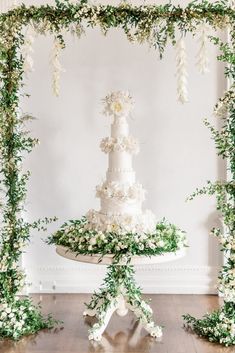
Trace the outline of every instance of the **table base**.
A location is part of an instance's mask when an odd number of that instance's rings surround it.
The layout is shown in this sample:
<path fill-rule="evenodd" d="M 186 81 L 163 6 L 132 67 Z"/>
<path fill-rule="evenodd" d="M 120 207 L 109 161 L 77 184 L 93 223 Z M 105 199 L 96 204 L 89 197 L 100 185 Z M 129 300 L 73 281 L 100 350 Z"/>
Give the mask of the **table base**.
<path fill-rule="evenodd" d="M 99 293 L 94 293 L 89 304 L 86 304 L 87 308 L 84 312 L 84 316 L 96 316 L 97 321 L 89 331 L 89 339 L 98 341 L 101 340 L 103 332 L 104 332 L 114 312 L 116 312 L 120 316 L 125 316 L 130 309 L 132 311 L 140 321 L 142 325 L 150 335 L 156 338 L 160 338 L 162 335 L 162 328 L 154 323 L 153 318 L 153 313 L 151 308 L 141 297 L 141 289 L 135 284 L 134 275 L 135 271 L 133 266 L 129 265 L 122 266 L 118 265 L 110 265 L 102 286 Z"/>

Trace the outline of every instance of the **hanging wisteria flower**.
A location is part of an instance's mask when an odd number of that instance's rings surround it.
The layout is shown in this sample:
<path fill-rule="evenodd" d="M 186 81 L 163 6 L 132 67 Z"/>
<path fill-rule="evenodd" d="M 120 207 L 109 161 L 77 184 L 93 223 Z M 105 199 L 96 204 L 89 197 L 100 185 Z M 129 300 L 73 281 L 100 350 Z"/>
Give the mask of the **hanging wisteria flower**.
<path fill-rule="evenodd" d="M 128 115 L 133 108 L 133 100 L 129 93 L 130 92 L 122 91 L 116 91 L 118 92 L 113 92 L 105 97 L 103 101 L 104 101 L 104 113 L 105 115 L 109 115 L 115 117 L 123 117 Z"/>
<path fill-rule="evenodd" d="M 208 42 L 208 37 L 210 29 L 209 25 L 205 22 L 203 22 L 200 27 L 199 30 L 199 50 L 196 59 L 196 65 L 198 69 L 201 74 L 205 74 L 205 73 L 209 72 L 209 63 L 208 46 L 207 48 Z"/>
<path fill-rule="evenodd" d="M 65 71 L 62 66 L 59 59 L 60 53 L 64 46 L 59 38 L 55 38 L 54 41 L 51 58 L 51 64 L 53 72 L 52 75 L 52 86 L 55 96 L 59 96 L 60 84 L 60 79 L 61 73 Z"/>
<path fill-rule="evenodd" d="M 176 44 L 176 64 L 177 90 L 177 94 L 179 102 L 183 104 L 187 102 L 188 102 L 187 78 L 188 77 L 187 70 L 187 58 L 186 51 L 185 42 L 183 37 L 181 37 Z"/>
<path fill-rule="evenodd" d="M 22 55 L 24 59 L 24 64 L 23 68 L 26 75 L 34 70 L 34 62 L 32 56 L 34 52 L 33 47 L 33 46 L 35 39 L 35 32 L 31 25 L 26 30 L 24 41 L 24 43 L 22 47 Z"/>

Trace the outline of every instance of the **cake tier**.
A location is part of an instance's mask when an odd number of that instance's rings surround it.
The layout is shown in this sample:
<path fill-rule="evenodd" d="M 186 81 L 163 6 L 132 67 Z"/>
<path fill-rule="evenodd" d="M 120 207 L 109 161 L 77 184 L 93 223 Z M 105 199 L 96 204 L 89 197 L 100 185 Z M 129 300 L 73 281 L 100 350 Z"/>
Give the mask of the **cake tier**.
<path fill-rule="evenodd" d="M 88 221 L 87 225 L 87 229 L 105 232 L 114 232 L 118 234 L 133 233 L 141 234 L 145 233 L 152 234 L 155 230 L 156 224 L 156 220 L 154 214 L 148 210 L 142 213 L 134 215 L 124 214 L 103 214 L 94 210 L 90 210 L 86 215 Z"/>
<path fill-rule="evenodd" d="M 128 136 L 129 132 L 129 129 L 128 124 L 125 118 L 115 118 L 113 124 L 111 126 L 111 137 L 116 138 L 123 136 Z"/>
<path fill-rule="evenodd" d="M 117 199 L 109 199 L 101 198 L 100 202 L 101 206 L 100 212 L 103 214 L 128 214 L 133 215 L 141 213 L 141 209 L 142 203 L 143 202 L 135 200 L 121 201 Z"/>
<path fill-rule="evenodd" d="M 134 171 L 129 169 L 125 170 L 126 169 L 120 169 L 114 168 L 112 169 L 108 169 L 106 176 L 107 182 L 111 182 L 128 183 L 135 183 L 135 173 Z"/>
<path fill-rule="evenodd" d="M 134 200 L 142 202 L 145 198 L 145 194 L 146 192 L 141 184 L 137 183 L 130 183 L 110 182 L 105 182 L 102 184 L 97 186 L 96 189 L 96 196 L 100 198 L 110 199 L 114 199 L 118 201 L 130 201 Z"/>
<path fill-rule="evenodd" d="M 117 168 L 116 169 L 132 170 L 132 158 L 131 154 L 125 151 L 120 151 L 122 152 L 110 152 L 109 155 L 109 169 Z"/>

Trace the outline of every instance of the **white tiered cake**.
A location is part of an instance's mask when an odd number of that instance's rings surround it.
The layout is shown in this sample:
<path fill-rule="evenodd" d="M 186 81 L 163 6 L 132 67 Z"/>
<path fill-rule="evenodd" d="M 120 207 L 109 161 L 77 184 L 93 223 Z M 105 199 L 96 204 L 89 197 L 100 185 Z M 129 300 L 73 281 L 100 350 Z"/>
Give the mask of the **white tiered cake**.
<path fill-rule="evenodd" d="M 135 182 L 135 173 L 132 167 L 132 155 L 138 153 L 139 147 L 137 140 L 129 135 L 129 127 L 127 122 L 127 118 L 132 108 L 132 100 L 128 93 L 119 91 L 110 94 L 105 99 L 105 114 L 113 116 L 113 121 L 111 127 L 111 137 L 107 137 L 102 140 L 100 145 L 102 152 L 109 154 L 109 160 L 108 169 L 106 175 L 106 180 L 103 184 L 96 186 L 96 196 L 100 198 L 101 207 L 100 211 L 90 210 L 86 215 L 88 222 L 87 227 L 96 231 L 109 232 L 114 232 L 118 234 L 131 233 L 136 233 L 141 234 L 154 232 L 156 225 L 156 220 L 154 215 L 150 210 L 142 212 L 142 203 L 145 197 L 145 191 L 141 184 Z"/>

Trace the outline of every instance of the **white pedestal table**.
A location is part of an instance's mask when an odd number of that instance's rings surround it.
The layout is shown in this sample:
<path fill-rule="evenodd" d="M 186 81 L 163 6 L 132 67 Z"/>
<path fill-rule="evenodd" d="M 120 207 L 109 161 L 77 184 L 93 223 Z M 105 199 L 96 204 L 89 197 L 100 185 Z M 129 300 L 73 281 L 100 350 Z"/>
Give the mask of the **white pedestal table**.
<path fill-rule="evenodd" d="M 113 261 L 113 255 L 106 255 L 101 258 L 100 254 L 86 255 L 76 254 L 67 248 L 62 246 L 57 246 L 56 250 L 57 254 L 68 259 L 86 263 L 104 265 L 108 265 L 108 271 L 104 281 L 104 283 L 110 283 L 110 279 L 111 277 L 112 290 L 108 287 L 103 286 L 100 291 L 100 294 L 96 293 L 93 294 L 90 304 L 87 305 L 87 309 L 84 313 L 84 316 L 96 316 L 97 320 L 98 320 L 89 331 L 89 338 L 97 341 L 101 340 L 103 332 L 104 332 L 114 312 L 115 312 L 120 316 L 125 316 L 129 310 L 133 311 L 143 326 L 152 337 L 160 338 L 162 334 L 162 331 L 160 326 L 155 325 L 152 319 L 152 309 L 144 300 L 140 299 L 141 292 L 134 279 L 134 265 L 142 265 L 157 264 L 176 260 L 182 258 L 185 254 L 186 250 L 182 249 L 175 252 L 158 255 L 149 257 L 145 256 L 133 256 L 128 263 L 123 259 L 117 263 Z"/>

